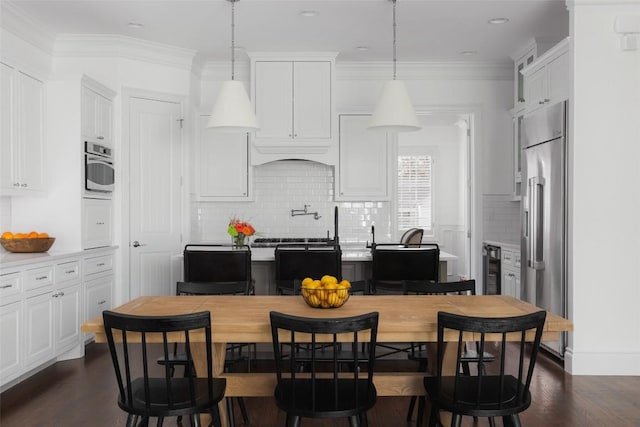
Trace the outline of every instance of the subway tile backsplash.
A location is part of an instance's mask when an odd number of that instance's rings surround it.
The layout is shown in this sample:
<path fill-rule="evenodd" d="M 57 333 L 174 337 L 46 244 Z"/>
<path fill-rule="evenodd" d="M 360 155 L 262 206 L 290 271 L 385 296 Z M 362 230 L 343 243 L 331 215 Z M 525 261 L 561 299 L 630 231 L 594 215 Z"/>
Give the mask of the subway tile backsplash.
<path fill-rule="evenodd" d="M 483 203 L 484 239 L 499 242 L 518 245 L 520 244 L 521 216 L 520 218 L 520 202 L 512 201 L 509 196 L 486 195 L 483 198 Z"/>
<path fill-rule="evenodd" d="M 289 160 L 268 163 L 254 168 L 254 191 L 255 197 L 253 202 L 192 202 L 191 242 L 231 241 L 226 231 L 229 220 L 235 216 L 251 223 L 262 237 L 334 237 L 334 207 L 338 205 L 339 217 L 339 235 L 341 244 L 362 244 L 371 240 L 370 227 L 375 224 L 377 241 L 389 241 L 391 236 L 390 227 L 390 209 L 389 202 L 334 202 L 334 167 L 315 162 L 299 160 Z M 306 204 L 308 213 L 317 212 L 320 218 L 316 220 L 313 215 L 290 216 L 292 209 L 303 210 Z"/>

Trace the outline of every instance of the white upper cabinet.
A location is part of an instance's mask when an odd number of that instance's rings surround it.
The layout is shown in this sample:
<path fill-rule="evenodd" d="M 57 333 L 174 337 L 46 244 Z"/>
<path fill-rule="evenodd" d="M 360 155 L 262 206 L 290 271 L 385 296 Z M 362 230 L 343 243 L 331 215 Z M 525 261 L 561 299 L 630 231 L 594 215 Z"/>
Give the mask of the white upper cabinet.
<path fill-rule="evenodd" d="M 112 120 L 113 110 L 112 101 L 106 98 L 95 91 L 86 87 L 82 87 L 82 133 L 85 140 L 96 142 L 112 147 Z"/>
<path fill-rule="evenodd" d="M 549 105 L 568 99 L 570 95 L 571 81 L 570 57 L 568 53 L 569 40 L 565 39 L 549 50 L 528 67 L 522 71 L 524 78 L 525 110 L 528 113 L 544 106 Z"/>
<path fill-rule="evenodd" d="M 313 155 L 325 154 L 333 148 L 335 137 L 335 122 L 333 93 L 334 85 L 335 55 L 319 54 L 309 54 L 303 57 L 287 57 L 271 54 L 251 54 L 251 96 L 254 104 L 259 126 L 253 138 L 253 146 L 258 153 L 276 155 L 276 157 L 261 160 L 267 161 L 299 155 L 295 158 L 306 158 L 314 160 Z"/>
<path fill-rule="evenodd" d="M 386 133 L 368 130 L 371 115 L 356 115 L 346 114 L 340 115 L 339 122 L 340 129 L 339 148 L 340 154 L 338 172 L 336 178 L 337 187 L 336 194 L 336 200 L 345 201 L 381 201 L 390 199 L 389 184 L 389 172 L 390 146 L 388 142 Z"/>
<path fill-rule="evenodd" d="M 44 190 L 45 174 L 45 157 L 43 119 L 44 97 L 43 82 L 36 78 L 4 63 L 0 63 L 0 122 L 1 126 L 0 157 L 0 186 L 8 195 L 27 194 Z"/>
<path fill-rule="evenodd" d="M 526 45 L 511 56 L 514 62 L 514 111 L 519 112 L 525 108 L 526 100 L 526 96 L 524 86 L 524 76 L 521 72 L 533 63 L 541 55 L 555 44 L 555 42 L 542 41 L 535 39 L 531 39 Z"/>
<path fill-rule="evenodd" d="M 209 115 L 201 115 L 199 121 L 196 156 L 196 191 L 199 201 L 248 201 L 253 199 L 250 189 L 250 181 L 251 170 L 249 166 L 248 133 L 235 134 L 219 132 L 206 128 Z"/>

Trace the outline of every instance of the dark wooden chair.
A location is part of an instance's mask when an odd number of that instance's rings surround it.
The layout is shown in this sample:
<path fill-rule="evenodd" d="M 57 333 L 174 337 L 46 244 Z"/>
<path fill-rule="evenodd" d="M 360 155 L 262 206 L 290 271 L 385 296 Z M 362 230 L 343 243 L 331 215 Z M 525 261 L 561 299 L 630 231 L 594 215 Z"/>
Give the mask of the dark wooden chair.
<path fill-rule="evenodd" d="M 222 378 L 214 378 L 212 370 L 212 354 L 211 321 L 209 312 L 170 316 L 132 316 L 104 310 L 103 315 L 105 331 L 116 376 L 119 391 L 118 398 L 118 406 L 128 413 L 127 426 L 147 425 L 150 417 L 157 418 L 157 425 L 161 426 L 165 417 L 189 416 L 193 426 L 200 426 L 200 413 L 210 413 L 219 426 L 218 404 L 224 396 L 227 381 Z M 172 376 L 168 365 L 161 367 L 152 363 L 150 359 L 160 345 L 164 357 L 168 358 L 172 344 L 169 340 L 169 334 L 181 334 L 184 338 L 187 358 L 192 365 L 191 334 L 204 334 L 207 363 L 207 378 L 198 378 L 192 375 L 177 378 Z M 151 344 L 150 334 L 161 338 L 161 344 Z M 157 372 L 153 371 L 154 364 Z"/>
<path fill-rule="evenodd" d="M 519 413 L 527 409 L 531 403 L 530 386 L 538 353 L 546 316 L 545 310 L 526 315 L 498 318 L 472 317 L 442 312 L 438 314 L 437 377 L 424 377 L 424 384 L 427 395 L 431 403 L 429 426 L 435 427 L 439 421 L 439 411 L 443 410 L 453 413 L 451 426 L 460 426 L 462 416 L 486 417 L 503 417 L 504 426 L 520 426 Z M 456 358 L 456 366 L 460 365 L 466 336 L 471 333 L 479 338 L 479 363 L 483 363 L 484 348 L 490 340 L 486 339 L 487 334 L 499 335 L 500 356 L 493 364 L 497 373 L 488 373 L 480 368 L 476 375 L 468 376 L 455 369 L 455 375 L 443 376 L 443 360 L 445 345 L 444 334 L 454 334 L 458 339 L 447 345 L 457 345 Z M 507 351 L 518 353 L 513 357 L 508 358 L 519 362 L 508 364 L 506 355 Z"/>
<path fill-rule="evenodd" d="M 403 283 L 408 280 L 423 281 L 437 281 L 439 274 L 439 248 L 437 244 L 425 244 L 420 247 L 407 247 L 396 244 L 373 244 L 372 249 L 372 273 L 369 286 L 372 294 L 403 294 Z M 412 346 L 384 343 L 378 343 L 378 347 L 385 350 L 376 352 L 378 358 L 386 357 L 400 353 L 408 353 Z"/>
<path fill-rule="evenodd" d="M 234 247 L 229 245 L 190 244 L 184 247 L 184 282 L 178 282 L 176 288 L 176 295 L 248 295 L 253 292 L 253 285 L 251 275 L 251 252 L 249 246 Z M 251 363 L 251 348 L 256 345 L 238 344 L 227 344 L 224 367 L 225 371 L 230 372 L 241 362 Z M 182 366 L 186 376 L 193 368 L 183 351 L 179 351 L 177 342 L 173 352 L 166 358 L 162 357 L 157 360 L 160 365 L 168 364 L 173 374 L 176 366 Z M 243 398 L 238 396 L 237 400 L 245 423 L 249 422 L 248 413 Z M 235 426 L 235 418 L 232 398 L 227 398 L 230 423 L 231 427 Z"/>
<path fill-rule="evenodd" d="M 318 279 L 325 275 L 332 275 L 340 281 L 342 277 L 342 256 L 340 246 L 333 244 L 283 244 L 277 246 L 274 251 L 275 263 L 275 275 L 276 287 L 278 294 L 299 294 L 301 281 L 306 277 Z"/>
<path fill-rule="evenodd" d="M 299 427 L 301 418 L 348 418 L 350 426 L 368 425 L 366 412 L 376 403 L 377 395 L 373 380 L 375 356 L 373 352 L 368 353 L 366 376 L 356 370 L 351 374 L 339 374 L 338 365 L 338 353 L 340 349 L 337 344 L 338 334 L 352 336 L 349 346 L 352 350 L 352 363 L 356 366 L 363 362 L 358 351 L 359 343 L 366 341 L 368 336 L 374 349 L 377 335 L 378 319 L 378 312 L 343 318 L 309 318 L 293 316 L 276 312 L 270 312 L 273 347 L 275 356 L 277 383 L 274 394 L 277 406 L 287 414 L 287 427 Z M 298 362 L 296 352 L 282 353 L 280 344 L 284 341 L 294 346 L 298 343 L 310 343 L 312 348 L 318 348 L 317 343 L 328 341 L 333 344 L 331 348 L 333 361 L 330 370 L 318 368 L 316 357 L 312 355 L 310 372 L 297 373 Z M 321 356 L 325 368 L 326 354 Z"/>
<path fill-rule="evenodd" d="M 403 282 L 403 294 L 408 295 L 475 295 L 476 285 L 475 279 L 450 282 L 414 281 L 407 281 Z M 461 361 L 460 368 L 465 375 L 471 375 L 470 364 L 475 364 L 478 369 L 484 369 L 485 364 L 491 362 L 495 359 L 494 355 L 488 352 L 484 352 L 481 365 L 478 351 L 479 347 L 479 343 L 474 343 L 475 348 L 470 350 L 468 347 L 469 342 L 465 342 L 465 347 L 461 357 Z M 408 355 L 408 359 L 418 362 L 418 372 L 426 372 L 428 366 L 429 354 L 426 343 L 412 343 L 411 349 Z M 419 400 L 417 420 L 416 426 L 421 426 L 425 403 L 422 395 Z M 407 421 L 411 421 L 416 401 L 416 396 L 412 396 L 407 415 Z M 491 426 L 494 426 L 493 419 L 490 419 Z"/>

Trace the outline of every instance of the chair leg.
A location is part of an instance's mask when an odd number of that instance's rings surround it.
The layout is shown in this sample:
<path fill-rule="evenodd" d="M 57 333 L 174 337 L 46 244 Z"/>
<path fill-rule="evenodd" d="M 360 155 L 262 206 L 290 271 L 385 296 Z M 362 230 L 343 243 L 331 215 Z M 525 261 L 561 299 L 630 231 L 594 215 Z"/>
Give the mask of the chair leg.
<path fill-rule="evenodd" d="M 244 424 L 248 424 L 249 423 L 249 419 L 248 414 L 245 403 L 243 397 L 238 397 L 237 399 L 242 415 Z"/>
<path fill-rule="evenodd" d="M 453 414 L 452 417 L 451 423 L 451 427 L 459 427 L 461 426 L 462 416 L 458 414 Z"/>
<path fill-rule="evenodd" d="M 126 427 L 134 427 L 136 426 L 138 421 L 138 417 L 137 415 L 129 414 L 127 418 Z"/>
<path fill-rule="evenodd" d="M 425 408 L 425 397 L 423 396 L 419 396 L 418 401 L 418 412 L 417 416 L 416 427 L 421 427 L 423 423 L 423 419 Z"/>
<path fill-rule="evenodd" d="M 359 419 L 361 427 L 368 427 L 368 418 L 366 410 L 365 412 L 362 412 L 359 416 L 360 419 Z"/>
<path fill-rule="evenodd" d="M 157 427 L 162 427 L 163 425 L 164 418 L 162 417 L 158 417 L 157 422 Z"/>
<path fill-rule="evenodd" d="M 229 426 L 231 427 L 235 427 L 235 414 L 233 405 L 233 401 L 231 397 L 227 397 L 226 399 L 228 416 L 229 420 Z"/>
<path fill-rule="evenodd" d="M 194 427 L 199 427 L 201 426 L 200 415 L 196 413 L 197 414 L 192 414 L 190 415 L 191 425 Z"/>
<path fill-rule="evenodd" d="M 439 422 L 439 416 L 437 407 L 432 403 L 430 412 L 429 421 L 429 427 L 437 427 L 437 426 Z"/>
<path fill-rule="evenodd" d="M 359 417 L 358 415 L 351 415 L 353 416 L 349 416 L 349 426 L 352 427 L 358 427 L 360 426 Z"/>
<path fill-rule="evenodd" d="M 292 416 L 287 413 L 286 420 L 286 427 L 299 427 L 300 425 L 300 417 L 298 416 Z"/>
<path fill-rule="evenodd" d="M 490 427 L 496 427 L 495 421 L 494 417 L 489 417 L 489 421 Z"/>
<path fill-rule="evenodd" d="M 409 422 L 411 421 L 413 413 L 415 406 L 416 400 L 416 396 L 412 396 L 410 402 L 409 407 L 407 412 L 406 421 Z"/>

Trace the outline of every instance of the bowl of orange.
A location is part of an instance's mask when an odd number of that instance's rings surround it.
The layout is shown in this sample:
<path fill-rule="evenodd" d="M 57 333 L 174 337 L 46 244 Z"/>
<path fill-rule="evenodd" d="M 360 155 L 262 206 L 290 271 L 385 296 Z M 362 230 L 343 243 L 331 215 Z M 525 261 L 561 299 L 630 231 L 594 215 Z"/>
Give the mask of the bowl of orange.
<path fill-rule="evenodd" d="M 347 280 L 338 281 L 336 277 L 328 275 L 324 275 L 318 280 L 308 277 L 303 280 L 301 284 L 301 293 L 305 302 L 311 307 L 316 308 L 335 308 L 340 307 L 346 303 L 349 298 L 351 285 Z"/>
<path fill-rule="evenodd" d="M 8 231 L 3 233 L 0 239 L 0 244 L 6 251 L 17 253 L 39 253 L 48 251 L 55 241 L 55 238 L 51 237 L 46 233 L 39 233 L 35 231 L 27 233 L 13 233 Z"/>

